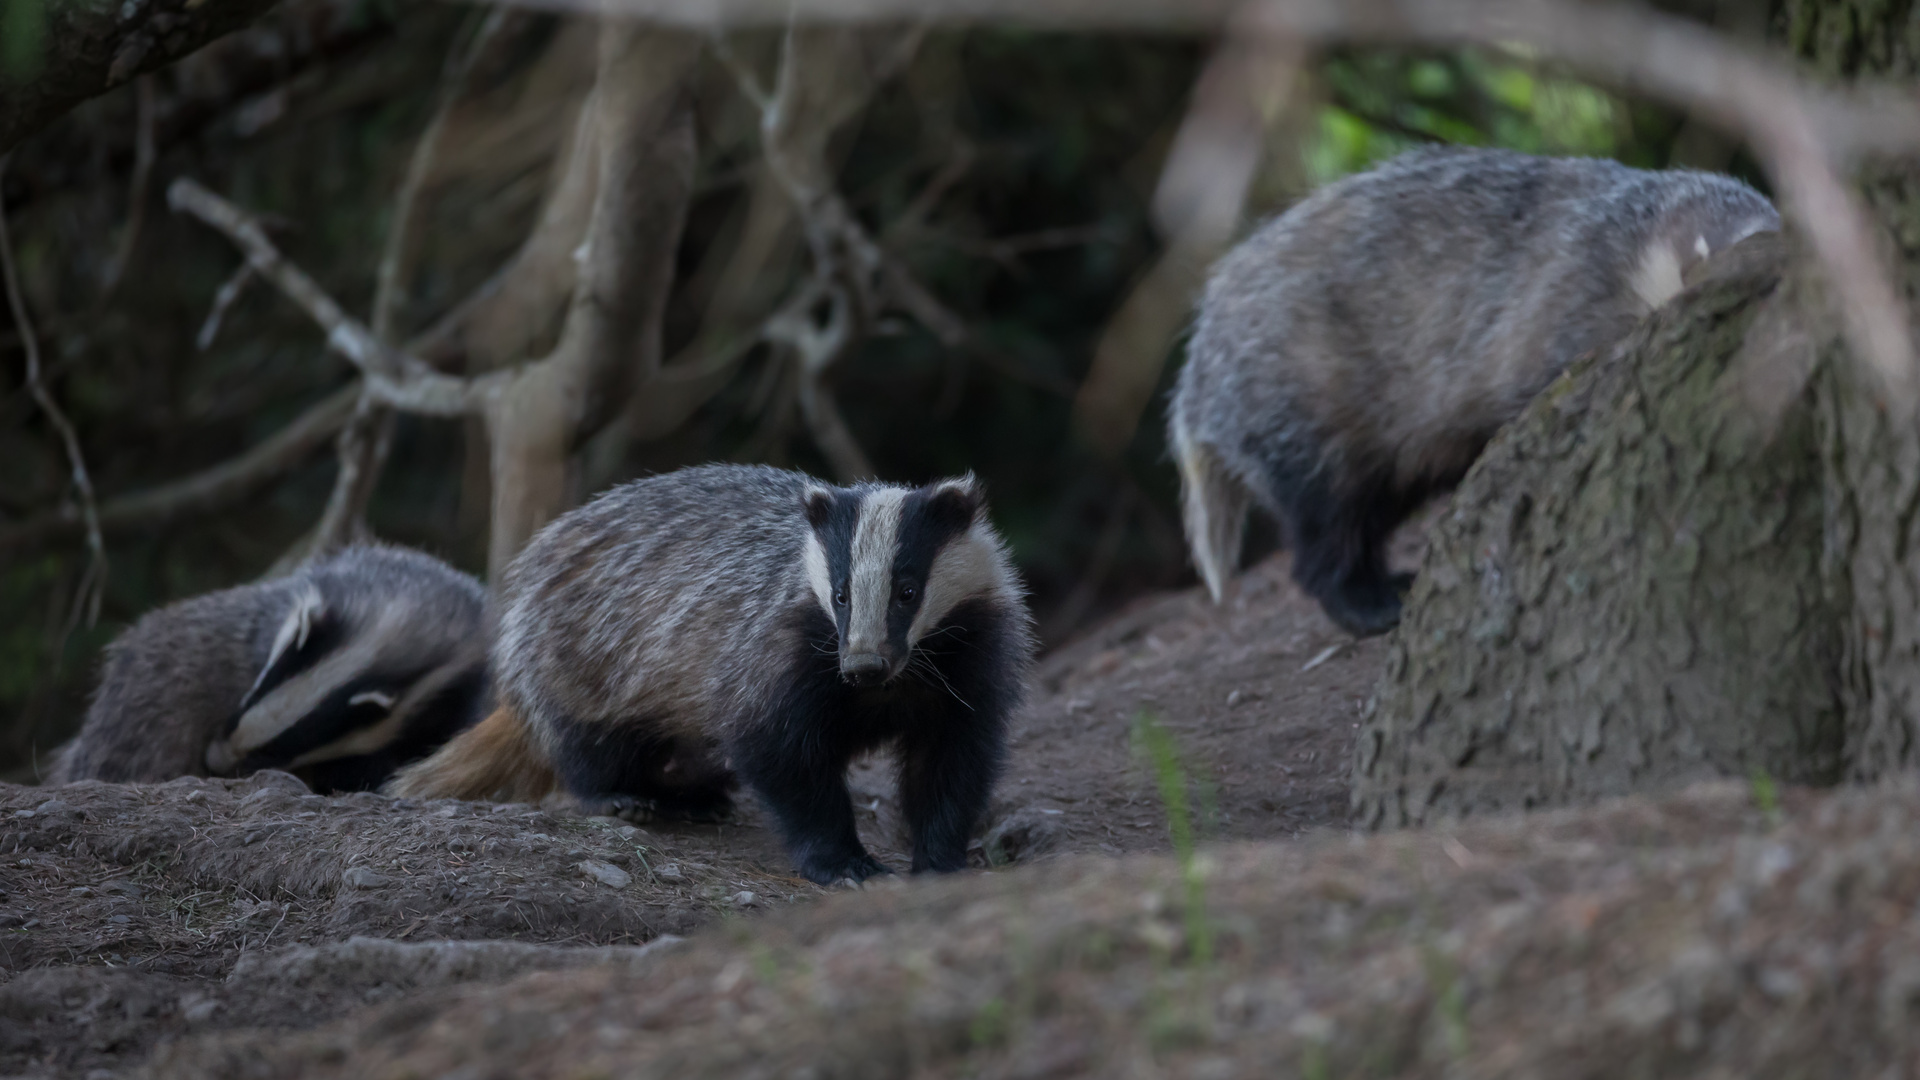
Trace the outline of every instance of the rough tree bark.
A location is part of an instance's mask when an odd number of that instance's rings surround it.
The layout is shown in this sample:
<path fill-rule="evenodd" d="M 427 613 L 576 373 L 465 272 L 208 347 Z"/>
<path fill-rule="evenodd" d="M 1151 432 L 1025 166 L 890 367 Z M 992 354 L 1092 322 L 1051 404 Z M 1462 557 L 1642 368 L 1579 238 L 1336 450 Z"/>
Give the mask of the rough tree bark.
<path fill-rule="evenodd" d="M 1761 240 L 1714 259 L 1706 279 L 1612 352 L 1573 369 L 1488 449 L 1429 536 L 1429 552 L 1355 748 L 1354 807 L 1368 826 L 1406 825 L 1491 809 L 1568 803 L 1727 773 L 1813 783 L 1879 776 L 1912 763 L 1920 692 L 1920 552 L 1913 547 L 1920 499 L 1920 428 L 1887 408 L 1878 384 L 1841 344 L 1822 292 L 1777 243 Z M 1919 42 L 1906 32 L 1910 4 L 1789 2 L 1775 10 L 1776 40 L 1829 76 L 1913 76 Z M 1920 260 L 1920 184 L 1889 167 L 1866 175 L 1862 189 L 1897 257 L 1909 310 Z"/>

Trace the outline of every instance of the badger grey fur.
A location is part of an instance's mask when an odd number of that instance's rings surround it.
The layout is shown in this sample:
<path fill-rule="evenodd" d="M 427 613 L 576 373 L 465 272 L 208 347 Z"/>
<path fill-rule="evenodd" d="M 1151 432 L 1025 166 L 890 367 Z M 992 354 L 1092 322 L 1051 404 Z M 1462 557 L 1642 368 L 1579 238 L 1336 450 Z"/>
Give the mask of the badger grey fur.
<path fill-rule="evenodd" d="M 706 465 L 629 483 L 558 519 L 538 534 L 505 574 L 493 663 L 501 704 L 485 722 L 395 778 L 388 791 L 414 797 L 537 798 L 556 785 L 600 810 L 700 817 L 727 813 L 736 776 L 752 788 L 776 817 L 793 862 L 812 880 L 862 879 L 886 869 L 861 846 L 844 777 L 850 757 L 883 744 L 897 748 L 904 815 L 913 832 L 913 870 L 958 870 L 1003 758 L 1007 720 L 1021 698 L 1034 647 L 1022 591 L 971 476 L 913 489 L 876 483 L 836 489 L 801 474 L 763 467 Z"/>
<path fill-rule="evenodd" d="M 1196 565 L 1216 603 L 1237 566 L 1247 509 L 1255 502 L 1278 519 L 1294 552 L 1293 575 L 1339 625 L 1357 634 L 1381 633 L 1396 624 L 1408 575 L 1389 575 L 1382 550 L 1391 531 L 1431 493 L 1457 483 L 1493 434 L 1576 358 L 1610 346 L 1679 290 L 1691 266 L 1756 232 L 1778 230 L 1779 217 L 1764 196 L 1732 178 L 1690 171 L 1649 172 L 1598 159 L 1551 159 L 1493 150 L 1418 150 L 1328 186 L 1262 227 L 1220 261 L 1212 273 L 1169 411 L 1169 435 L 1182 478 L 1185 528 Z"/>
<path fill-rule="evenodd" d="M 483 715 L 488 702 L 483 590 L 476 580 L 423 553 L 388 546 L 351 546 L 287 576 L 184 600 L 144 616 L 108 647 L 99 683 L 81 731 L 59 756 L 50 780 L 161 781 L 184 775 L 228 775 L 272 767 L 296 772 L 317 791 L 377 788 L 398 766 L 423 756 Z"/>

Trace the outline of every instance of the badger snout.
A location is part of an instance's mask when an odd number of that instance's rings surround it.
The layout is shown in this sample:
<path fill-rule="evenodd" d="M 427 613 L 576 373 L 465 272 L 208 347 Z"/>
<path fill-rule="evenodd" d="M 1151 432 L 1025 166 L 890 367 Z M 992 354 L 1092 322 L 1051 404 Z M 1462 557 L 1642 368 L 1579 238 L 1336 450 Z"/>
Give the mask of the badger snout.
<path fill-rule="evenodd" d="M 868 652 L 842 655 L 840 666 L 842 679 L 856 686 L 874 686 L 886 681 L 891 675 L 891 664 L 882 654 Z"/>
<path fill-rule="evenodd" d="M 213 740 L 206 749 L 205 762 L 209 770 L 216 775 L 228 775 L 238 766 L 240 759 L 225 738 Z"/>

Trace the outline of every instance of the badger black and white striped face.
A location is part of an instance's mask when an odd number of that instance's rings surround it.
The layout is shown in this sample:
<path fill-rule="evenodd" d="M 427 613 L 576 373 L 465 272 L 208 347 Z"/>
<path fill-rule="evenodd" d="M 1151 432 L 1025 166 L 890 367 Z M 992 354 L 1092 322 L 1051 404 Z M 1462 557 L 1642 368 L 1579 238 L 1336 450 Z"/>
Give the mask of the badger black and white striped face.
<path fill-rule="evenodd" d="M 450 628 L 429 624 L 434 617 L 398 597 L 370 607 L 330 601 L 310 582 L 284 617 L 267 660 L 223 735 L 209 743 L 205 762 L 216 775 L 270 768 L 297 770 L 395 749 L 397 743 L 434 734 L 443 739 L 462 726 L 486 685 L 481 642 L 449 639 Z"/>
<path fill-rule="evenodd" d="M 981 489 L 970 475 L 913 489 L 869 484 L 849 489 L 810 488 L 801 498 L 811 530 L 806 551 L 806 569 L 815 597 L 837 627 L 840 675 L 854 685 L 875 685 L 892 680 L 906 668 L 915 646 L 966 600 L 1004 588 L 1008 573 L 998 541 L 986 523 Z"/>

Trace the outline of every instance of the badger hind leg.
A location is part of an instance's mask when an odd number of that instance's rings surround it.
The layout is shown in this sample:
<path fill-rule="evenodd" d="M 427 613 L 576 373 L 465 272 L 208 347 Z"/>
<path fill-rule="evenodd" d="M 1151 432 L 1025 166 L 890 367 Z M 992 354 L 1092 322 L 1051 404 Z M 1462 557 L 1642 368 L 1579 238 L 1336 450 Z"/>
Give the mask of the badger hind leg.
<path fill-rule="evenodd" d="M 1413 580 L 1411 575 L 1389 573 L 1384 548 L 1393 528 L 1406 517 L 1406 500 L 1382 483 L 1355 483 L 1347 493 L 1336 492 L 1332 485 L 1317 479 L 1280 495 L 1293 552 L 1293 577 L 1304 590 L 1318 600 L 1329 617 L 1343 629 L 1361 638 L 1389 632 L 1400 621 L 1403 596 Z"/>
<path fill-rule="evenodd" d="M 586 813 L 621 817 L 640 822 L 664 820 L 710 823 L 730 820 L 734 807 L 732 792 L 737 783 L 711 746 L 669 731 L 648 720 L 625 719 L 617 721 L 581 722 L 562 719 L 550 725 L 554 737 L 551 755 L 561 782 Z"/>
<path fill-rule="evenodd" d="M 1245 523 L 1250 501 L 1246 488 L 1226 469 L 1212 448 L 1194 438 L 1176 414 L 1171 431 L 1177 465 L 1181 478 L 1183 523 L 1193 562 L 1215 604 L 1222 600 L 1226 583 L 1238 569 Z"/>

